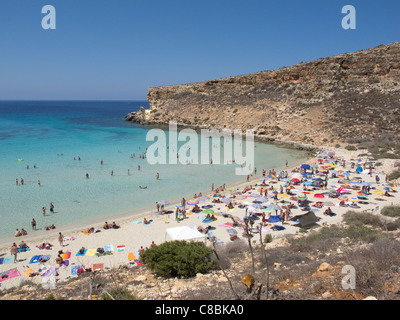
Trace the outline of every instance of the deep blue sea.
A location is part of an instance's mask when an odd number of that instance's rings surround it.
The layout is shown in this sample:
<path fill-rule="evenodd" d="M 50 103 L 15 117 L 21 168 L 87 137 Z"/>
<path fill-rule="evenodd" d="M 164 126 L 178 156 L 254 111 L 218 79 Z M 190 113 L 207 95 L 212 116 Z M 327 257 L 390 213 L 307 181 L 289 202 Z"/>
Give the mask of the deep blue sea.
<path fill-rule="evenodd" d="M 30 231 L 32 217 L 36 220 L 39 228 L 54 224 L 58 227 L 99 219 L 110 221 L 117 216 L 146 209 L 154 210 L 156 201 L 165 200 L 172 202 L 178 201 L 183 197 L 189 198 L 198 193 L 210 194 L 212 182 L 216 186 L 244 182 L 246 177 L 235 175 L 236 164 L 202 164 L 152 165 L 140 157 L 153 142 L 145 141 L 149 128 L 122 120 L 127 113 L 139 110 L 140 106 L 148 107 L 147 101 L 0 101 L 0 218 L 0 238 L 12 236 L 15 230 L 23 228 Z M 255 142 L 255 166 L 258 170 L 284 167 L 286 159 L 291 164 L 300 162 L 306 157 L 303 152 Z M 50 213 L 49 208 L 51 202 L 55 207 L 54 213 Z M 46 216 L 42 212 L 43 207 L 47 208 Z M 155 179 L 158 172 L 161 179 Z M 139 189 L 144 185 L 148 189 Z"/>

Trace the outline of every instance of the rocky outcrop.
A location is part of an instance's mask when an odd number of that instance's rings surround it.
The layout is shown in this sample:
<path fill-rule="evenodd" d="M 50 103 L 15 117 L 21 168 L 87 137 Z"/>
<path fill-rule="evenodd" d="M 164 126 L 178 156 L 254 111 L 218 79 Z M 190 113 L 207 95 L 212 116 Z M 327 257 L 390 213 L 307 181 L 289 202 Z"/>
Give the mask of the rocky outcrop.
<path fill-rule="evenodd" d="M 254 129 L 257 136 L 270 141 L 295 142 L 316 145 L 341 143 L 353 138 L 361 140 L 385 134 L 400 135 L 400 42 L 351 53 L 342 54 L 275 70 L 262 72 L 188 84 L 150 88 L 147 98 L 152 108 L 129 115 L 128 120 L 144 124 L 165 124 L 172 120 L 180 125 L 204 128 Z"/>

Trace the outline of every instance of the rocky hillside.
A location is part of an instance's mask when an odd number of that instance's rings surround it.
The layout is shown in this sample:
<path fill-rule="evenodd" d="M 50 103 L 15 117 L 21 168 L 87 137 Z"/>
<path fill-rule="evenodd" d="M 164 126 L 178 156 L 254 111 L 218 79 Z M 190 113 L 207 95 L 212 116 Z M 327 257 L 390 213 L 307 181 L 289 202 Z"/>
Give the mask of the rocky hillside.
<path fill-rule="evenodd" d="M 172 120 L 182 125 L 204 128 L 254 129 L 256 135 L 267 140 L 294 142 L 317 145 L 342 143 L 355 138 L 361 141 L 370 139 L 371 136 L 389 135 L 400 136 L 400 42 L 364 50 L 321 59 L 275 70 L 196 83 L 150 88 L 147 97 L 151 109 L 128 114 L 124 120 L 145 124 L 165 124 Z"/>

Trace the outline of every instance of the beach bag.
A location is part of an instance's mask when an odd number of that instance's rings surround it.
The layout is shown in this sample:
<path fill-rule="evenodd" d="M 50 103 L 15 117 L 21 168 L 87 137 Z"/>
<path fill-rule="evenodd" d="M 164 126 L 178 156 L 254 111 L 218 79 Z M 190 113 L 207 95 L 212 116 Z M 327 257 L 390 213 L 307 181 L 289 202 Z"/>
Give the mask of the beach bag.
<path fill-rule="evenodd" d="M 98 248 L 97 251 L 99 253 L 104 253 L 104 249 L 102 248 Z"/>

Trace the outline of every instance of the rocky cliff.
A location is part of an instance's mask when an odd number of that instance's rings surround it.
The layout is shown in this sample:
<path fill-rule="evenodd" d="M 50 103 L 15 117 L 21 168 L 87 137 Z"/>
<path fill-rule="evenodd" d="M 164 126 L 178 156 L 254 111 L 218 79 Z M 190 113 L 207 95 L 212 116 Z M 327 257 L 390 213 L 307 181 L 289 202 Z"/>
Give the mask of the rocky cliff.
<path fill-rule="evenodd" d="M 400 133 L 400 42 L 373 48 L 303 63 L 281 69 L 188 84 L 150 88 L 147 97 L 151 109 L 129 114 L 124 119 L 144 124 L 165 124 L 172 120 L 181 125 L 205 128 L 254 129 L 257 136 L 269 140 L 306 143 L 314 145 L 342 143 L 354 139 L 362 141 L 387 134 L 398 137 Z"/>

